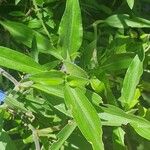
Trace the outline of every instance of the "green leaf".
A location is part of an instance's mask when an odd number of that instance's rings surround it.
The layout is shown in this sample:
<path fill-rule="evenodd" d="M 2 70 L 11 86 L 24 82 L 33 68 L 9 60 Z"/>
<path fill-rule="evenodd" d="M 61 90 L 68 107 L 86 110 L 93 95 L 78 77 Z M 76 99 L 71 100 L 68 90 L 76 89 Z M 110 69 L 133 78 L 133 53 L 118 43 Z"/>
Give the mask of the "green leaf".
<path fill-rule="evenodd" d="M 118 150 L 116 149 L 121 150 L 126 150 L 125 143 L 124 144 L 124 139 L 125 133 L 121 127 L 118 127 L 114 129 L 113 132 L 112 139 L 113 137 L 113 149 L 116 150 L 114 149 Z"/>
<path fill-rule="evenodd" d="M 35 0 L 38 5 L 42 5 L 44 0 Z"/>
<path fill-rule="evenodd" d="M 87 97 L 90 102 L 96 106 L 99 106 L 101 102 L 102 104 L 103 102 L 101 96 L 94 92 L 85 88 L 86 87 L 81 87 L 79 88 L 82 93 Z"/>
<path fill-rule="evenodd" d="M 58 140 L 51 145 L 50 149 L 53 150 L 59 150 L 60 149 L 62 145 L 74 130 L 76 127 L 76 123 L 75 122 L 71 122 L 67 124 L 57 135 Z"/>
<path fill-rule="evenodd" d="M 15 5 L 16 5 L 22 0 L 15 0 Z"/>
<path fill-rule="evenodd" d="M 9 97 L 6 98 L 5 103 L 11 108 L 17 110 L 15 109 L 22 111 L 23 112 L 27 112 L 28 110 L 23 106 L 25 105 L 14 98 L 9 96 Z"/>
<path fill-rule="evenodd" d="M 39 61 L 39 57 L 38 59 L 39 53 L 39 52 L 37 48 L 37 44 L 36 37 L 34 36 L 32 41 L 31 54 L 31 55 L 38 64 Z"/>
<path fill-rule="evenodd" d="M 36 39 L 37 47 L 38 51 L 44 53 L 48 53 L 54 56 L 59 59 L 63 59 L 62 58 L 55 48 L 53 47 L 48 39 L 41 34 L 36 31 L 33 30 L 27 26 L 23 24 L 18 22 L 10 21 L 6 20 L 8 21 L 0 21 L 0 23 L 5 29 L 9 31 L 11 35 L 15 38 L 15 40 L 22 43 L 28 47 L 30 48 L 32 47 L 32 43 L 34 36 Z"/>
<path fill-rule="evenodd" d="M 121 126 L 123 124 L 125 125 L 129 123 L 130 122 L 131 122 L 129 115 L 127 115 L 124 111 L 117 107 L 112 105 L 106 105 L 105 107 L 105 104 L 103 108 L 101 105 L 101 108 L 103 112 L 102 111 L 99 115 L 102 120 L 105 120 L 105 122 L 103 122 L 103 125 L 114 126 Z"/>
<path fill-rule="evenodd" d="M 1 134 L 0 139 L 0 149 L 3 150 L 11 150 L 9 149 L 13 150 L 17 150 L 15 145 L 7 133 L 3 131 Z"/>
<path fill-rule="evenodd" d="M 101 122 L 98 116 L 96 111 L 84 94 L 81 90 L 77 88 L 75 89 L 72 88 L 67 85 L 66 84 L 64 95 L 66 104 L 71 111 L 74 118 L 79 128 L 85 137 L 92 145 L 94 150 L 102 150 L 104 149 L 102 139 L 102 131 Z M 91 131 L 93 132 L 88 132 Z"/>
<path fill-rule="evenodd" d="M 82 27 L 81 14 L 80 10 L 79 1 L 77 0 L 67 0 L 66 4 L 66 8 L 62 18 L 61 21 L 59 28 L 59 44 L 62 48 L 64 57 L 66 58 L 68 53 L 70 56 L 72 55 L 80 48 L 82 41 L 83 31 Z"/>
<path fill-rule="evenodd" d="M 128 6 L 129 4 L 130 9 L 132 9 L 134 5 L 134 0 L 127 0 Z"/>
<path fill-rule="evenodd" d="M 97 106 L 99 106 L 101 102 L 102 104 L 103 102 L 101 96 L 96 93 L 86 89 L 85 93 L 86 91 L 85 96 L 91 101 L 89 102 L 93 102 L 91 103 Z"/>
<path fill-rule="evenodd" d="M 119 70 L 123 69 L 127 69 L 129 66 L 133 58 L 131 56 L 120 54 L 118 54 L 112 57 L 107 59 L 102 66 L 99 66 L 99 67 L 95 69 L 95 71 L 100 72 L 105 71 L 110 72 Z"/>
<path fill-rule="evenodd" d="M 45 85 L 56 85 L 63 84 L 65 80 L 65 74 L 62 72 L 54 70 L 48 72 L 46 72 L 35 74 L 31 76 L 30 75 L 30 79 L 36 82 L 37 83 L 39 83 Z"/>
<path fill-rule="evenodd" d="M 131 125 L 138 134 L 148 140 L 150 140 L 150 126 L 149 128 L 145 127 L 146 128 L 141 127 L 143 128 L 137 126 L 137 125 L 133 123 L 132 125 L 131 123 Z"/>
<path fill-rule="evenodd" d="M 116 15 L 117 14 L 113 15 L 107 18 L 104 22 L 109 25 L 113 27 L 120 28 L 126 28 L 130 27 L 137 28 L 149 28 L 150 26 L 150 21 L 139 17 L 130 17 L 129 15 L 125 14 L 118 14 Z"/>
<path fill-rule="evenodd" d="M 100 93 L 104 91 L 105 87 L 104 83 L 100 81 L 100 80 L 95 77 L 91 78 L 90 81 L 91 87 L 94 88 L 92 89 L 98 93 Z"/>
<path fill-rule="evenodd" d="M 72 117 L 70 113 L 66 110 L 65 104 L 63 103 L 64 99 L 64 91 L 63 93 L 64 86 L 60 85 L 62 86 L 58 85 L 60 86 L 50 86 L 38 84 L 34 84 L 33 86 L 32 84 L 32 87 L 39 90 L 51 95 L 52 99 L 54 99 L 55 102 L 53 103 L 51 99 L 50 102 L 52 104 L 52 108 L 53 107 L 59 111 L 67 116 Z M 80 88 L 80 90 L 84 93 L 91 103 L 95 105 L 95 106 L 99 106 L 100 103 L 103 103 L 102 98 L 96 93 L 86 89 L 87 88 Z M 60 102 L 61 100 L 61 103 L 56 103 L 56 98 L 57 100 L 57 102 L 59 101 Z M 54 97 L 54 98 L 52 97 L 53 95 Z"/>
<path fill-rule="evenodd" d="M 0 66 L 6 67 L 12 69 L 27 73 L 33 74 L 45 71 L 45 68 L 41 66 L 41 65 L 37 63 L 31 58 L 21 53 L 5 47 L 0 46 Z"/>
<path fill-rule="evenodd" d="M 138 55 L 136 55 L 130 65 L 127 71 L 123 82 L 123 86 L 121 92 L 121 97 L 119 98 L 122 103 L 125 107 L 127 109 L 131 108 L 132 106 L 133 108 L 132 102 L 134 99 L 136 88 L 136 87 L 138 84 L 141 76 L 143 72 L 143 62 L 139 59 Z"/>
<path fill-rule="evenodd" d="M 69 74 L 73 76 L 75 76 L 79 77 L 88 78 L 88 76 L 86 72 L 87 71 L 85 71 L 81 68 L 75 64 L 67 61 L 64 61 L 64 63 L 65 71 Z"/>
<path fill-rule="evenodd" d="M 82 87 L 86 86 L 89 82 L 90 81 L 86 78 L 80 77 L 69 75 L 66 79 L 68 83 L 71 87 Z"/>
<path fill-rule="evenodd" d="M 3 119 L 4 115 L 4 110 L 0 109 L 0 135 L 1 137 L 3 125 L 4 121 L 4 117 Z"/>
<path fill-rule="evenodd" d="M 38 84 L 34 84 L 33 86 L 32 84 L 32 87 L 42 91 L 51 95 L 58 96 L 56 97 L 64 98 L 63 90 L 64 86 L 56 85 L 55 86 L 53 85 L 54 86 L 50 85 L 52 86 Z"/>
<path fill-rule="evenodd" d="M 130 114 L 129 114 L 125 112 L 119 108 L 115 106 L 111 105 L 104 105 L 104 107 L 101 106 L 102 111 L 104 111 L 99 114 L 99 115 L 101 119 L 105 120 L 105 122 L 103 122 L 103 125 L 112 126 L 121 126 L 122 124 L 127 125 L 128 123 L 135 125 L 140 128 L 150 128 L 150 121 L 147 120 L 141 117 Z"/>

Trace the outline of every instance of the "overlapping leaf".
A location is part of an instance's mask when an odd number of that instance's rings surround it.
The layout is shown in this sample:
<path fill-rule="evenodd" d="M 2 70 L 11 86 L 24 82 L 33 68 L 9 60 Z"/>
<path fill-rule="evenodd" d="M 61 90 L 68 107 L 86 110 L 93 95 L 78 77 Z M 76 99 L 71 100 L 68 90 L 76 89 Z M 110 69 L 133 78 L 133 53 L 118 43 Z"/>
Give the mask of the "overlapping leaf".
<path fill-rule="evenodd" d="M 74 118 L 79 128 L 87 140 L 91 143 L 94 150 L 102 150 L 104 149 L 102 139 L 102 131 L 101 122 L 99 118 L 95 109 L 94 108 L 80 89 L 74 89 L 66 85 L 65 89 L 64 98 L 65 96 L 65 101 L 68 107 L 71 111 Z M 88 132 L 91 131 L 93 132 Z"/>
<path fill-rule="evenodd" d="M 117 14 L 113 15 L 107 18 L 104 22 L 113 27 L 120 28 L 125 28 L 129 27 L 138 28 L 149 28 L 150 26 L 150 21 L 139 17 L 130 17 L 129 15 L 125 14 Z"/>
<path fill-rule="evenodd" d="M 66 6 L 65 11 L 61 20 L 61 22 L 59 28 L 59 44 L 62 48 L 62 53 L 64 58 L 68 57 L 67 56 L 67 54 L 71 55 L 78 51 L 79 47 L 80 48 L 82 41 L 82 37 L 83 33 L 82 28 L 81 14 L 80 10 L 79 1 L 77 0 L 67 0 L 66 2 Z"/>
<path fill-rule="evenodd" d="M 131 107 L 132 107 L 132 102 L 134 99 L 136 87 L 139 82 L 141 76 L 143 72 L 143 62 L 139 59 L 140 58 L 136 55 L 130 65 L 126 73 L 123 84 L 123 88 L 122 88 L 120 100 L 124 106 L 128 109 Z"/>
<path fill-rule="evenodd" d="M 5 47 L 0 46 L 0 66 L 6 67 L 12 69 L 27 73 L 33 74 L 45 71 L 46 69 L 39 64 L 37 63 L 31 58 L 26 55 L 21 53 Z"/>

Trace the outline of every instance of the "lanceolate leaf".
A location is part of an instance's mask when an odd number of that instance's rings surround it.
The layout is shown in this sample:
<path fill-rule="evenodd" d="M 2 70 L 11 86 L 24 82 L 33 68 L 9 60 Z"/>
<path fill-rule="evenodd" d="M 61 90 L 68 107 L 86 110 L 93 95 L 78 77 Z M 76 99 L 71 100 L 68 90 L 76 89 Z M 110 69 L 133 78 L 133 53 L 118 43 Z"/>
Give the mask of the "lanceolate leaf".
<path fill-rule="evenodd" d="M 51 145 L 50 149 L 53 150 L 59 150 L 60 149 L 62 145 L 65 141 L 70 135 L 74 130 L 76 127 L 76 123 L 75 122 L 71 122 L 67 124 L 57 135 L 58 140 Z"/>
<path fill-rule="evenodd" d="M 121 150 L 126 150 L 124 140 L 125 133 L 121 127 L 118 127 L 114 129 L 113 132 L 113 137 L 112 135 L 113 141 L 113 149 L 116 150 L 114 149 L 118 150 L 116 149 Z"/>
<path fill-rule="evenodd" d="M 130 9 L 132 9 L 134 5 L 134 0 L 127 0 L 128 6 L 129 4 Z"/>
<path fill-rule="evenodd" d="M 87 73 L 85 72 L 87 71 L 85 71 L 81 68 L 75 64 L 67 61 L 64 61 L 64 68 L 67 73 L 68 74 L 79 77 L 86 78 L 87 80 L 88 76 Z"/>
<path fill-rule="evenodd" d="M 79 1 L 77 0 L 67 0 L 66 4 L 66 8 L 62 18 L 61 21 L 59 29 L 59 44 L 62 48 L 63 52 L 62 52 L 64 57 L 68 56 L 67 55 L 67 53 L 71 55 L 75 53 L 80 48 L 82 41 L 82 37 L 83 33 L 82 28 L 81 14 L 80 10 Z"/>
<path fill-rule="evenodd" d="M 53 47 L 48 39 L 41 34 L 36 31 L 33 30 L 26 25 L 24 25 L 24 24 L 12 21 L 0 21 L 0 23 L 4 28 L 10 32 L 10 33 L 15 39 L 17 41 L 24 44 L 25 45 L 30 48 L 32 47 L 32 42 L 34 37 L 36 38 L 37 48 L 37 50 L 43 53 L 48 53 L 60 59 L 62 59 L 58 52 L 56 52 L 57 50 Z"/>
<path fill-rule="evenodd" d="M 99 115 L 102 120 L 106 120 L 105 124 L 103 125 L 116 126 L 121 126 L 123 124 L 125 125 L 129 123 L 133 123 L 136 124 L 137 127 L 145 128 L 149 128 L 150 126 L 150 122 L 147 120 L 141 117 L 135 116 L 136 115 L 129 114 L 125 112 L 119 108 L 115 106 L 111 105 L 104 105 L 105 107 L 100 106 L 102 107 L 100 108 L 104 111 L 99 114 Z"/>
<path fill-rule="evenodd" d="M 122 88 L 120 100 L 124 106 L 128 109 L 131 107 L 132 102 L 134 99 L 136 87 L 139 82 L 141 76 L 143 72 L 143 62 L 139 59 L 138 55 L 136 55 L 130 65 L 127 71 L 123 82 L 123 86 Z"/>
<path fill-rule="evenodd" d="M 96 70 L 100 72 L 100 71 L 104 71 L 109 72 L 116 71 L 120 70 L 119 71 L 123 69 L 127 69 L 129 66 L 133 58 L 132 56 L 125 54 L 127 55 L 120 54 L 116 54 L 118 55 L 113 55 L 115 56 L 111 57 L 105 61 L 103 65 L 95 69 L 95 73 L 96 71 Z"/>
<path fill-rule="evenodd" d="M 28 56 L 21 53 L 5 47 L 0 46 L 0 66 L 6 67 L 12 69 L 27 73 L 33 74 L 45 71 L 45 68 L 44 68 L 39 64 L 35 62 L 32 58 L 28 57 Z"/>
<path fill-rule="evenodd" d="M 44 85 L 58 85 L 64 83 L 65 78 L 65 74 L 64 73 L 60 71 L 52 70 L 53 71 L 46 72 L 35 74 L 30 77 L 30 79 L 36 82 L 36 83 L 40 83 Z"/>
<path fill-rule="evenodd" d="M 149 128 L 145 127 L 146 128 L 141 127 L 143 128 L 137 126 L 136 124 L 131 124 L 131 125 L 138 134 L 148 140 L 150 140 L 150 126 Z"/>
<path fill-rule="evenodd" d="M 149 28 L 150 26 L 150 21 L 139 17 L 130 17 L 129 15 L 125 14 L 116 14 L 118 15 L 113 15 L 107 18 L 104 22 L 113 27 L 120 28 L 125 28 L 129 27 L 138 28 Z"/>
<path fill-rule="evenodd" d="M 32 85 L 32 87 L 42 91 L 51 95 L 52 95 L 56 96 L 60 98 L 64 98 L 63 89 L 65 87 L 61 86 L 50 86 L 39 84 L 36 84 Z"/>
<path fill-rule="evenodd" d="M 5 103 L 8 104 L 6 105 L 10 107 L 8 108 L 11 108 L 15 110 L 19 110 L 23 112 L 27 112 L 28 110 L 23 106 L 25 105 L 14 98 L 12 97 L 6 97 Z"/>
<path fill-rule="evenodd" d="M 135 130 L 139 135 L 149 140 L 150 140 L 150 121 L 147 120 L 141 117 L 130 114 L 129 114 L 118 108 L 114 106 L 110 105 L 105 105 L 105 107 L 101 107 L 103 111 L 103 112 L 99 114 L 101 119 L 104 120 L 103 125 L 110 126 L 122 126 L 122 124 L 126 125 L 126 124 L 130 123 L 130 124 Z"/>
<path fill-rule="evenodd" d="M 15 0 L 15 5 L 16 5 L 22 0 Z"/>
<path fill-rule="evenodd" d="M 81 90 L 77 88 L 75 89 L 72 88 L 67 85 L 66 84 L 64 95 L 66 104 L 71 111 L 74 118 L 79 128 L 85 137 L 92 145 L 94 150 L 103 150 L 102 133 L 101 121 L 100 120 L 98 116 L 96 111 L 92 105 L 86 97 L 82 92 Z M 92 132 L 89 132 L 90 131 Z"/>

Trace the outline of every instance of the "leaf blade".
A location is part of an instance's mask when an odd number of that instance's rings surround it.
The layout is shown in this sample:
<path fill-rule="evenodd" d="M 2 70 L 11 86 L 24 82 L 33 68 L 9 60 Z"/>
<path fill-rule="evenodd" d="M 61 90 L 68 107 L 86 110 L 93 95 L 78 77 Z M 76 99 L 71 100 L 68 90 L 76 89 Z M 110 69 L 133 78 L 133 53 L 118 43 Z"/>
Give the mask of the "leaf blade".
<path fill-rule="evenodd" d="M 99 119 L 96 111 L 94 108 L 83 93 L 79 90 L 81 89 L 74 89 L 66 85 L 64 94 L 65 98 L 65 101 L 68 107 L 71 109 L 72 113 L 73 116 L 79 128 L 85 137 L 92 145 L 94 150 L 103 150 L 102 133 L 101 123 Z M 92 131 L 94 132 L 89 132 L 87 131 Z"/>
<path fill-rule="evenodd" d="M 127 0 L 128 6 L 129 4 L 130 9 L 132 9 L 134 5 L 134 0 Z"/>
<path fill-rule="evenodd" d="M 80 9 L 79 2 L 78 0 L 67 0 L 66 4 L 66 8 L 62 18 L 61 21 L 59 28 L 59 45 L 62 47 L 63 51 L 63 55 L 67 56 L 67 53 L 71 55 L 75 53 L 79 48 L 81 46 L 83 33 L 81 17 L 81 13 Z"/>
<path fill-rule="evenodd" d="M 123 86 L 121 92 L 121 97 L 119 98 L 123 105 L 128 109 L 133 106 L 131 106 L 131 105 L 135 95 L 136 87 L 139 82 L 141 76 L 143 72 L 143 63 L 139 58 L 137 54 L 132 61 L 127 71 L 123 82 Z"/>
<path fill-rule="evenodd" d="M 74 130 L 76 127 L 76 123 L 74 122 L 70 122 L 72 123 L 68 123 L 57 135 L 58 140 L 51 145 L 50 149 L 53 150 L 59 150 L 60 149 L 62 145 L 65 141 L 70 135 Z"/>
<path fill-rule="evenodd" d="M 105 19 L 104 22 L 109 25 L 116 28 L 126 28 L 130 27 L 141 28 L 149 28 L 150 26 L 150 21 L 139 17 L 135 17 L 131 18 L 129 15 L 125 14 L 116 14 L 114 15 L 113 15 Z"/>
<path fill-rule="evenodd" d="M 0 64 L 1 66 L 16 70 L 27 73 L 31 73 L 32 74 L 41 72 L 45 71 L 45 68 L 41 66 L 41 65 L 37 63 L 31 58 L 26 55 L 21 53 L 5 47 L 0 46 Z"/>

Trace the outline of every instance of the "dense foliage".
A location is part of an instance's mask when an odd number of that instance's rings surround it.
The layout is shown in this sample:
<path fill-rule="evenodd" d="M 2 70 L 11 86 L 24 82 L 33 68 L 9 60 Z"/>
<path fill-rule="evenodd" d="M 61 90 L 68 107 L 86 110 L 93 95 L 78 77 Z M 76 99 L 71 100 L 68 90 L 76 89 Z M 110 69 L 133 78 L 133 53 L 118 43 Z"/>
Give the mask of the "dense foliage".
<path fill-rule="evenodd" d="M 0 94 L 0 150 L 79 150 L 149 150 L 150 146 L 150 50 L 150 19 L 150 0 L 44 0 L 1 0 L 0 3 Z"/>

